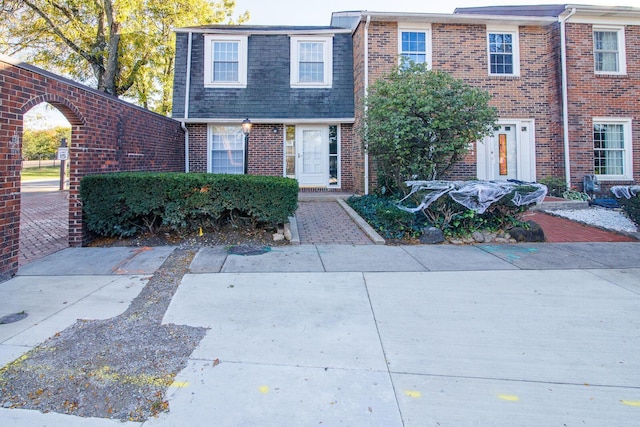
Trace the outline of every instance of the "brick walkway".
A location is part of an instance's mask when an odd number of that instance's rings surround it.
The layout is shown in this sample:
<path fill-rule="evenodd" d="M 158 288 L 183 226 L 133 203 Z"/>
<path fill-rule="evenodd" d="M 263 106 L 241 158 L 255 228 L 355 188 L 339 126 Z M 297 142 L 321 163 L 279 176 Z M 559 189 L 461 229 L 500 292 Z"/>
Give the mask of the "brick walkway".
<path fill-rule="evenodd" d="M 339 204 L 335 201 L 313 201 L 303 202 L 301 201 L 296 212 L 296 218 L 299 234 L 301 244 L 343 244 L 364 245 L 373 244 L 366 234 L 360 229 Z"/>
<path fill-rule="evenodd" d="M 531 220 L 540 225 L 544 232 L 545 236 L 547 242 L 555 243 L 568 242 L 639 242 L 635 239 L 618 233 L 608 231 L 595 227 L 589 226 L 564 218 L 540 212 L 527 212 L 524 216 L 523 220 Z"/>
<path fill-rule="evenodd" d="M 68 191 L 54 191 L 56 192 L 21 193 L 20 243 L 19 254 L 19 267 L 29 262 L 40 258 L 68 247 Z"/>

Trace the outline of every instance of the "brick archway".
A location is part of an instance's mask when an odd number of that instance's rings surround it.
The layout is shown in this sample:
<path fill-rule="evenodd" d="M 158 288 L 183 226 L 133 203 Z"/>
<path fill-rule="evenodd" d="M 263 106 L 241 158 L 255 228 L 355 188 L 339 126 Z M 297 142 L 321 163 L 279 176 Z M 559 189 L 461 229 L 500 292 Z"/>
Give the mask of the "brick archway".
<path fill-rule="evenodd" d="M 82 246 L 87 237 L 82 220 L 82 203 L 79 197 L 79 182 L 85 175 L 125 171 L 184 171 L 184 151 L 185 137 L 179 122 L 154 113 L 12 58 L 0 55 L 0 244 L 0 278 L 14 275 L 18 267 L 20 212 L 20 182 L 23 115 L 38 104 L 46 102 L 56 107 L 66 118 L 72 126 L 72 136 L 69 162 L 71 166 L 69 196 L 69 246 Z"/>

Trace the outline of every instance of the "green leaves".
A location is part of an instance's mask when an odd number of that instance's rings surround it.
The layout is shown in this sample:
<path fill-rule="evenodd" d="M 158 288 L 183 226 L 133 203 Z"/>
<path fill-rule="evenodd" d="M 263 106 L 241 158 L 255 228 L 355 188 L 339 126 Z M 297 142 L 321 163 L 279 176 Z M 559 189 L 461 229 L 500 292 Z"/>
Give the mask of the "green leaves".
<path fill-rule="evenodd" d="M 0 25 L 3 29 L 0 39 L 0 52 L 11 55 L 19 54 L 26 60 L 54 72 L 62 74 L 117 96 L 125 96 L 142 106 L 167 115 L 171 109 L 175 36 L 172 29 L 180 27 L 233 22 L 234 0 L 80 0 L 61 2 L 53 2 L 49 0 L 13 0 L 0 3 Z M 237 24 L 248 20 L 248 11 L 236 18 Z"/>
<path fill-rule="evenodd" d="M 374 83 L 371 87 L 366 101 L 367 113 L 360 130 L 365 146 L 377 162 L 380 185 L 397 192 L 404 190 L 403 182 L 412 179 L 432 180 L 442 177 L 467 151 L 469 144 L 479 140 L 490 134 L 497 119 L 497 111 L 488 105 L 490 93 L 474 87 L 443 72 L 428 70 L 427 65 L 405 62 L 393 70 L 389 76 Z"/>
<path fill-rule="evenodd" d="M 233 214 L 249 217 L 252 221 L 273 224 L 284 223 L 297 209 L 298 186 L 297 181 L 288 178 L 263 176 L 180 173 L 128 172 L 87 176 L 82 179 L 80 189 L 85 223 L 90 231 L 102 236 L 132 236 L 143 230 L 154 232 L 164 227 L 174 231 L 193 231 L 201 227 L 205 229 L 221 222 Z"/>

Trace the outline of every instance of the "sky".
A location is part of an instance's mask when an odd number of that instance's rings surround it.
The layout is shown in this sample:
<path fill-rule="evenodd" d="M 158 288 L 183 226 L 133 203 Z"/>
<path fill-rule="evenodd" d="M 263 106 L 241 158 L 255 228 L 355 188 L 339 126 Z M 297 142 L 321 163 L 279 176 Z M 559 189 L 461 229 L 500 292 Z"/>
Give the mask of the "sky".
<path fill-rule="evenodd" d="M 331 12 L 363 10 L 382 12 L 452 13 L 456 7 L 473 7 L 503 5 L 567 4 L 601 5 L 606 6 L 625 6 L 640 7 L 638 0 L 586 0 L 571 2 L 548 0 L 504 0 L 500 1 L 482 0 L 455 0 L 451 1 L 435 0 L 312 0 L 236 0 L 236 14 L 249 10 L 251 17 L 247 24 L 258 25 L 312 25 L 325 26 L 330 24 Z"/>

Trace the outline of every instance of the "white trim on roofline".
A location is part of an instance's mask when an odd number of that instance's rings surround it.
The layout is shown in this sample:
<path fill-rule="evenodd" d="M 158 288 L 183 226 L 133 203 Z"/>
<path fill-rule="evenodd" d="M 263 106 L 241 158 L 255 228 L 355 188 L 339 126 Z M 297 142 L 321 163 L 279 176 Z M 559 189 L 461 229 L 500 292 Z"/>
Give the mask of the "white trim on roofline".
<path fill-rule="evenodd" d="M 457 24 L 476 24 L 480 25 L 491 24 L 506 24 L 514 26 L 531 26 L 550 25 L 557 22 L 557 17 L 540 17 L 522 16 L 500 15 L 460 14 L 442 14 L 420 13 L 398 12 L 376 12 L 362 11 L 360 14 L 360 21 L 365 21 L 367 16 L 371 16 L 371 21 L 383 21 L 401 22 L 408 25 L 412 23 L 434 23 Z M 340 12 L 335 12 L 334 16 L 358 17 L 358 13 L 348 12 L 348 15 L 341 15 Z"/>
<path fill-rule="evenodd" d="M 254 35 L 292 35 L 296 36 L 315 35 L 350 34 L 352 30 L 335 27 L 329 29 L 325 28 L 315 29 L 310 28 L 306 29 L 291 29 L 293 28 L 277 30 L 263 30 L 255 27 L 249 28 L 230 27 L 228 28 L 221 27 L 211 28 L 188 28 L 178 28 L 174 29 L 174 33 L 197 33 L 206 34 L 243 35 L 247 36 Z"/>
<path fill-rule="evenodd" d="M 253 124 L 283 124 L 287 125 L 304 124 L 351 124 L 355 122 L 355 118 L 305 118 L 301 119 L 291 118 L 252 118 L 249 116 L 249 118 Z M 240 124 L 246 117 L 241 118 L 199 118 L 175 119 L 186 124 L 225 124 L 236 123 Z"/>

